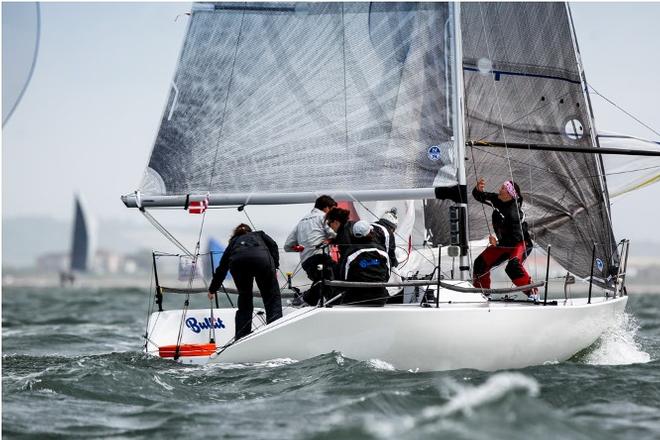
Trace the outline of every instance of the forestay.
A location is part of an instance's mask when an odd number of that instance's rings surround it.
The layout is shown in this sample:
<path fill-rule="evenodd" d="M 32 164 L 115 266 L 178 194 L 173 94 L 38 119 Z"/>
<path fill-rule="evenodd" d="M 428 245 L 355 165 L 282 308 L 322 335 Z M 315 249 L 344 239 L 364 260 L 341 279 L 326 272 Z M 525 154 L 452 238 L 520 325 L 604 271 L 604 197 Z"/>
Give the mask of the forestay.
<path fill-rule="evenodd" d="M 423 194 L 433 197 L 433 188 L 457 185 L 452 123 L 448 5 L 444 3 L 217 3 L 195 5 L 168 101 L 140 191 L 146 195 L 237 194 L 247 202 L 253 194 L 293 194 L 301 192 L 344 192 L 379 190 L 394 199 L 399 191 L 403 199 L 421 189 L 431 189 Z"/>

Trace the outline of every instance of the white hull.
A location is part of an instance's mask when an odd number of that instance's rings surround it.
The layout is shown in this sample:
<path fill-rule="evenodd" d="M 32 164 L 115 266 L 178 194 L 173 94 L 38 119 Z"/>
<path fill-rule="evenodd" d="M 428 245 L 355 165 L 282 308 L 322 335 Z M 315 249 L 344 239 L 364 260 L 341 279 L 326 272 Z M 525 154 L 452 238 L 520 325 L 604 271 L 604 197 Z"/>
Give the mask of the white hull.
<path fill-rule="evenodd" d="M 594 298 L 589 305 L 586 299 L 575 299 L 550 306 L 477 300 L 474 294 L 454 294 L 453 303 L 441 303 L 439 308 L 423 308 L 418 305 L 396 305 L 379 308 L 339 306 L 330 308 L 285 309 L 285 317 L 269 326 L 262 325 L 259 317 L 255 318 L 255 326 L 260 325 L 253 333 L 227 348 L 216 356 L 179 359 L 185 363 L 236 363 L 257 362 L 280 358 L 303 360 L 322 354 L 337 351 L 350 358 L 361 360 L 377 359 L 387 362 L 398 369 L 423 371 L 468 368 L 491 370 L 522 367 L 566 360 L 594 343 L 624 310 L 628 297 L 614 299 Z M 150 341 L 148 351 L 158 355 L 158 345 L 176 344 L 182 311 L 153 313 L 150 322 Z M 222 321 L 224 327 L 216 330 L 216 341 L 219 347 L 231 340 L 234 332 L 233 319 L 235 311 L 231 309 L 215 309 L 214 316 Z M 184 325 L 182 343 L 209 343 L 209 330 Z M 209 316 L 209 310 L 194 310 L 187 313 L 198 322 Z M 457 303 L 456 296 L 472 301 Z"/>

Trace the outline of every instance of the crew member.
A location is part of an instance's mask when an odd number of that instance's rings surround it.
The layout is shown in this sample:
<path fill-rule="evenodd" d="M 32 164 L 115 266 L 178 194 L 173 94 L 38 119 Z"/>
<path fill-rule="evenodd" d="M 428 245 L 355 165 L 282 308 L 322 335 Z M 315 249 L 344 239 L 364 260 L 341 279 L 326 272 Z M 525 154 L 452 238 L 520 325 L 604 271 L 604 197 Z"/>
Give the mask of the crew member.
<path fill-rule="evenodd" d="M 374 234 L 374 227 L 366 221 L 358 221 L 352 227 L 352 242 L 346 251 L 341 271 L 343 279 L 347 281 L 372 282 L 387 282 L 390 274 L 389 259 L 385 248 Z M 369 288 L 356 287 L 347 288 L 342 299 L 342 304 L 358 306 L 383 306 L 389 296 L 385 287 L 375 287 Z"/>
<path fill-rule="evenodd" d="M 288 252 L 300 252 L 301 265 L 308 277 L 312 282 L 310 289 L 302 294 L 302 298 L 297 298 L 293 305 L 300 305 L 303 301 L 308 304 L 315 305 L 319 302 L 321 295 L 321 281 L 324 277 L 329 280 L 333 279 L 333 267 L 334 263 L 327 251 L 323 249 L 324 244 L 337 235 L 325 222 L 325 215 L 338 204 L 329 196 L 323 195 L 316 199 L 314 207 L 310 213 L 302 218 L 287 238 L 283 249 Z M 323 295 L 329 299 L 331 290 L 327 287 Z M 324 268 L 323 272 L 318 269 L 320 265 Z"/>
<path fill-rule="evenodd" d="M 281 295 L 275 272 L 279 266 L 279 259 L 278 246 L 274 240 L 262 231 L 253 231 L 247 224 L 240 224 L 235 229 L 226 249 L 223 254 L 209 287 L 208 298 L 213 301 L 214 296 L 226 277 L 228 271 L 230 271 L 239 293 L 238 302 L 238 307 L 235 318 L 235 339 L 237 340 L 251 332 L 253 309 L 253 284 L 255 280 L 262 297 L 266 314 L 266 319 L 268 324 L 282 317 Z"/>
<path fill-rule="evenodd" d="M 516 286 L 532 284 L 532 279 L 522 264 L 527 255 L 527 249 L 529 237 L 525 232 L 524 213 L 522 209 L 523 198 L 519 187 L 515 182 L 509 181 L 504 182 L 497 193 L 485 192 L 485 180 L 480 178 L 472 193 L 473 197 L 478 201 L 493 206 L 492 221 L 495 236 L 489 236 L 489 245 L 474 261 L 473 285 L 478 288 L 489 289 L 491 284 L 490 270 L 495 266 L 508 260 L 505 270 L 508 275 Z M 534 288 L 524 292 L 529 300 L 538 301 L 537 289 Z"/>
<path fill-rule="evenodd" d="M 330 242 L 336 249 L 337 255 L 336 260 L 337 262 L 336 269 L 339 269 L 342 265 L 348 246 L 353 242 L 352 229 L 354 222 L 349 220 L 350 215 L 350 211 L 339 207 L 334 207 L 326 214 L 325 219 L 327 225 L 337 234 Z M 336 273 L 337 277 L 340 277 L 340 273 Z"/>

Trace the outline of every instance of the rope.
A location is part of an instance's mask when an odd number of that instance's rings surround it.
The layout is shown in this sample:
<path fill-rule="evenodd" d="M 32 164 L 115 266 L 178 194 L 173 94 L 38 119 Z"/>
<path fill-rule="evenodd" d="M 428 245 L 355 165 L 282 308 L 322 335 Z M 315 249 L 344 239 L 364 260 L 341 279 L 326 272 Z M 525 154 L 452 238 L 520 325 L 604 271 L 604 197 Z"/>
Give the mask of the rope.
<path fill-rule="evenodd" d="M 495 93 L 495 98 L 497 106 L 505 149 L 508 170 L 511 181 L 514 181 L 513 172 L 511 164 L 511 161 L 503 118 L 500 96 L 496 84 L 495 75 L 491 74 L 493 89 Z M 486 49 L 488 54 L 488 58 L 492 60 L 493 59 L 490 45 L 490 41 L 485 22 L 483 10 L 483 6 L 479 4 L 480 15 L 485 39 Z M 517 198 L 514 198 L 514 202 L 519 215 L 520 217 L 521 208 Z M 524 241 L 524 234 L 522 218 L 520 218 L 520 233 Z M 520 265 L 524 264 L 522 261 Z"/>
<path fill-rule="evenodd" d="M 506 154 L 507 164 L 511 181 L 514 181 L 509 150 L 507 144 L 508 144 L 503 119 L 500 97 L 496 85 L 495 75 L 491 74 L 493 89 L 495 93 L 496 102 L 498 109 L 499 117 Z M 493 59 L 489 41 L 489 37 L 486 28 L 482 4 L 479 4 L 480 13 L 487 51 L 489 59 Z M 517 199 L 513 198 L 518 212 L 521 210 Z M 520 223 L 520 228 L 521 236 L 524 236 L 524 232 L 522 226 L 522 220 Z"/>
<path fill-rule="evenodd" d="M 480 203 L 482 210 L 485 222 L 487 226 L 489 235 L 491 235 L 491 231 L 490 222 L 486 213 L 484 204 Z M 479 174 L 477 170 L 476 163 L 474 156 L 474 148 L 471 148 L 470 151 L 471 153 L 473 166 L 475 175 L 475 179 L 478 184 L 478 178 Z M 472 147 L 474 146 L 474 142 L 469 142 Z"/>

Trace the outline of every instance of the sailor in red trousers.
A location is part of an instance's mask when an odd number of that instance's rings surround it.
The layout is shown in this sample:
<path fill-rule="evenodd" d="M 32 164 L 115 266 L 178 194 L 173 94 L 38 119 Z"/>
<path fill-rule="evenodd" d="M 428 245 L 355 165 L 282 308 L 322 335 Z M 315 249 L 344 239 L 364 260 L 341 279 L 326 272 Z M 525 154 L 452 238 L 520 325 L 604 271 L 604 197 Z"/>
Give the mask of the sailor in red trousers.
<path fill-rule="evenodd" d="M 493 227 L 496 237 L 491 235 L 489 239 L 490 245 L 474 260 L 473 285 L 478 288 L 491 288 L 490 270 L 495 266 L 508 261 L 505 271 L 516 286 L 530 285 L 533 281 L 522 264 L 527 255 L 527 248 L 531 242 L 527 233 L 522 208 L 523 199 L 518 185 L 511 181 L 504 182 L 497 193 L 485 192 L 485 180 L 480 178 L 471 195 L 478 201 L 493 206 L 492 221 Z M 535 288 L 524 292 L 529 300 L 538 301 L 537 289 Z"/>

